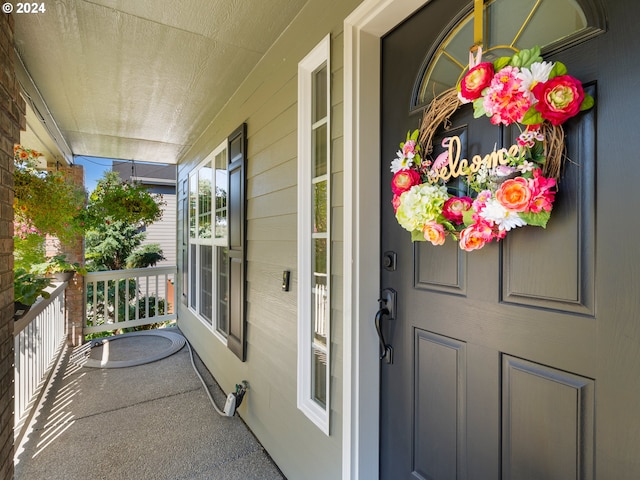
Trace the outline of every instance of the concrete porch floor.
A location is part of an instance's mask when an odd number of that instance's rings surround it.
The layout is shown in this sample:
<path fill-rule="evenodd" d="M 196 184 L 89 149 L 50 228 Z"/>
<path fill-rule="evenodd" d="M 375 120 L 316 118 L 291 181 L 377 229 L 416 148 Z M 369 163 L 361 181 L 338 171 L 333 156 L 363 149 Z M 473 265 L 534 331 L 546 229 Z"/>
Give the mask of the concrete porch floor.
<path fill-rule="evenodd" d="M 266 452 L 239 417 L 221 417 L 215 411 L 200 381 L 193 370 L 187 346 L 160 361 L 132 367 L 105 369 L 83 367 L 70 361 L 71 348 L 64 351 L 37 413 L 21 445 L 16 445 L 15 478 L 19 480 L 37 480 L 150 479 L 283 480 L 283 476 Z M 142 349 L 159 348 L 162 337 L 145 336 L 112 342 L 121 352 L 112 351 L 112 356 L 120 355 L 122 359 L 134 357 Z M 196 366 L 205 380 L 219 408 L 224 406 L 225 396 L 194 352 Z"/>

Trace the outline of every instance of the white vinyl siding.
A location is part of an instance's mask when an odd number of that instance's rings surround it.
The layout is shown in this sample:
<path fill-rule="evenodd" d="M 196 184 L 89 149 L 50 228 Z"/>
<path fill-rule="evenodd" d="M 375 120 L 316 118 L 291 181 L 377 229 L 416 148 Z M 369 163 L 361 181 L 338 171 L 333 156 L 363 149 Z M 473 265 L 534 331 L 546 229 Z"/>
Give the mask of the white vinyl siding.
<path fill-rule="evenodd" d="M 207 155 L 243 121 L 247 124 L 246 282 L 247 316 L 246 361 L 242 362 L 225 346 L 212 338 L 214 334 L 185 304 L 180 304 L 180 327 L 224 391 L 231 392 L 240 380 L 247 380 L 251 388 L 240 409 L 240 414 L 287 477 L 314 480 L 341 478 L 344 428 L 352 421 L 344 414 L 343 373 L 343 325 L 352 323 L 343 313 L 345 302 L 343 257 L 344 215 L 343 191 L 350 181 L 344 175 L 343 145 L 348 140 L 343 137 L 343 52 L 345 40 L 342 31 L 342 20 L 359 5 L 360 0 L 328 0 L 321 2 L 308 2 L 295 22 L 282 36 L 224 107 L 212 117 L 210 126 L 185 154 L 178 167 L 180 185 Z M 331 77 L 331 170 L 331 292 L 330 315 L 331 320 L 329 422 L 329 436 L 299 409 L 297 404 L 298 308 L 298 283 L 302 276 L 298 268 L 298 204 L 297 200 L 298 168 L 298 64 L 331 31 L 330 73 Z M 283 271 L 291 271 L 290 291 L 282 290 Z"/>
<path fill-rule="evenodd" d="M 151 244 L 159 244 L 162 250 L 165 260 L 158 262 L 157 266 L 171 266 L 176 265 L 177 260 L 176 253 L 176 217 L 177 201 L 175 193 L 162 193 L 162 198 L 165 203 L 161 220 L 153 223 L 145 228 L 146 237 L 142 245 Z"/>

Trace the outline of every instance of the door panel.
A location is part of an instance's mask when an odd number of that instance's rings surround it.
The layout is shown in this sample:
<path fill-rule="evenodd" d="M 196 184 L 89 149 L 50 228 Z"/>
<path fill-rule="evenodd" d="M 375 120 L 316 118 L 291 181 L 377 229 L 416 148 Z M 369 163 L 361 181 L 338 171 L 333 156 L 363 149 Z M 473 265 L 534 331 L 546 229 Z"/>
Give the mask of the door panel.
<path fill-rule="evenodd" d="M 465 432 L 466 420 L 465 415 L 466 358 L 465 343 L 428 332 L 415 329 L 415 394 L 414 403 L 416 427 L 414 431 L 413 448 L 414 473 L 423 478 L 455 478 L 464 467 Z"/>
<path fill-rule="evenodd" d="M 595 112 L 590 112 L 566 123 L 568 159 L 548 228 L 526 227 L 511 233 L 503 244 L 491 244 L 478 251 L 465 254 L 451 238 L 440 248 L 425 242 L 411 243 L 410 235 L 396 223 L 391 202 L 389 163 L 403 138 L 419 124 L 420 112 L 411 112 L 407 106 L 424 56 L 438 35 L 468 2 L 434 0 L 382 40 L 382 222 L 381 251 L 397 253 L 396 271 L 381 270 L 381 286 L 398 291 L 396 320 L 385 323 L 385 336 L 394 349 L 394 364 L 381 364 L 380 475 L 382 479 L 509 479 L 592 478 L 593 463 L 596 326 L 594 305 L 595 185 Z M 487 118 L 474 119 L 471 105 L 461 107 L 452 119 L 452 131 L 441 132 L 434 145 L 453 133 L 460 136 L 463 159 L 514 143 L 516 129 L 493 126 Z M 573 67 L 589 60 L 573 59 Z"/>
<path fill-rule="evenodd" d="M 459 295 L 465 295 L 466 262 L 463 253 L 455 243 L 443 244 L 440 255 L 431 255 L 424 248 L 428 246 L 422 242 L 414 244 L 414 255 L 416 260 L 415 279 L 415 288 L 419 289 L 436 291 Z"/>
<path fill-rule="evenodd" d="M 548 480 L 593 479 L 594 391 L 594 381 L 511 357 L 503 356 L 503 469 L 504 477 L 523 480 L 544 478 Z"/>

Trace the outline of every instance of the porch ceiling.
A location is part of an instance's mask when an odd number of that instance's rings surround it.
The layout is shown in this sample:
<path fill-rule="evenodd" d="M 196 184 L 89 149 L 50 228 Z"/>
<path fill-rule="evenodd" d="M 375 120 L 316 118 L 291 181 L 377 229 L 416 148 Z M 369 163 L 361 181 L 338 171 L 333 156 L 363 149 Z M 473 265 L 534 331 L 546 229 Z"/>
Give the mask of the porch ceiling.
<path fill-rule="evenodd" d="M 57 125 L 72 154 L 171 163 L 175 163 L 196 140 L 276 39 L 308 0 L 135 0 L 59 0 L 45 3 L 46 13 L 14 14 L 16 51 Z"/>

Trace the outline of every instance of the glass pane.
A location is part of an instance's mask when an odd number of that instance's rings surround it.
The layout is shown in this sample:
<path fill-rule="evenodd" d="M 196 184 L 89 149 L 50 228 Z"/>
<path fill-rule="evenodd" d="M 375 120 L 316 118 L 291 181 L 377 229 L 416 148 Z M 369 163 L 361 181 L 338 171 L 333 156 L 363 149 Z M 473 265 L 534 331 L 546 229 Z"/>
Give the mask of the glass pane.
<path fill-rule="evenodd" d="M 197 287 L 197 247 L 194 243 L 190 247 L 189 259 L 190 264 L 189 268 L 190 274 L 190 297 L 189 304 L 191 308 L 196 309 Z"/>
<path fill-rule="evenodd" d="M 180 238 L 182 238 L 182 245 L 186 246 L 188 242 L 190 226 L 189 223 L 189 199 L 188 184 L 188 180 L 184 180 L 182 183 L 181 196 L 180 195 L 182 222 L 180 225 L 181 230 L 180 234 Z"/>
<path fill-rule="evenodd" d="M 313 131 L 313 173 L 314 177 L 318 177 L 327 173 L 327 125 L 323 124 Z"/>
<path fill-rule="evenodd" d="M 327 180 L 313 184 L 313 202 L 314 216 L 313 233 L 322 233 L 327 232 Z"/>
<path fill-rule="evenodd" d="M 327 115 L 327 69 L 326 65 L 313 75 L 313 109 L 312 118 L 314 123 L 326 117 Z"/>
<path fill-rule="evenodd" d="M 182 301 L 184 302 L 185 299 L 188 298 L 189 280 L 189 272 L 191 271 L 190 266 L 188 263 L 188 248 L 183 248 L 181 253 L 182 265 L 182 283 L 183 281 L 182 290 Z"/>
<path fill-rule="evenodd" d="M 227 234 L 227 195 L 228 183 L 227 166 L 227 154 L 225 149 L 224 151 L 217 155 L 215 159 L 215 234 L 215 238 L 226 238 Z"/>
<path fill-rule="evenodd" d="M 312 370 L 313 368 L 312 398 L 324 408 L 326 408 L 327 396 L 327 357 L 325 352 L 317 348 L 313 348 L 313 354 Z"/>
<path fill-rule="evenodd" d="M 198 173 L 198 238 L 211 238 L 212 197 L 212 169 L 209 167 L 202 167 Z"/>
<path fill-rule="evenodd" d="M 227 336 L 229 330 L 227 313 L 228 293 L 227 271 L 228 267 L 228 253 L 227 248 L 217 247 L 217 302 L 217 330 L 225 336 Z"/>
<path fill-rule="evenodd" d="M 510 45 L 517 36 L 519 30 L 526 22 L 527 18 L 535 5 L 537 0 L 527 0 L 507 1 L 501 0 L 493 3 L 485 9 L 485 41 L 489 46 L 502 45 Z M 546 32 L 538 32 L 538 38 L 546 36 Z M 504 22 L 504 18 L 509 18 L 510 22 Z M 556 4 L 563 3 L 556 0 Z M 534 45 L 525 47 L 529 48 Z"/>
<path fill-rule="evenodd" d="M 314 253 L 313 251 L 314 257 L 313 261 L 314 271 L 314 275 L 321 274 L 326 275 L 327 271 L 327 240 L 322 238 L 313 239 Z"/>
<path fill-rule="evenodd" d="M 208 323 L 212 323 L 213 292 L 212 285 L 213 274 L 212 253 L 213 247 L 205 245 L 200 245 L 200 267 L 199 271 L 200 275 L 200 284 L 199 291 L 200 295 L 198 312 Z"/>
<path fill-rule="evenodd" d="M 473 22 L 472 17 L 468 17 L 468 20 L 463 22 L 453 29 L 449 36 L 448 43 L 442 43 L 447 53 L 440 58 L 448 58 L 451 63 L 455 63 L 464 67 L 468 66 L 469 56 L 469 49 L 473 42 Z"/>
<path fill-rule="evenodd" d="M 572 33 L 580 31 L 588 26 L 585 15 L 575 1 L 551 2 L 547 0 L 541 4 L 532 19 L 530 27 L 525 29 L 519 39 L 518 44 L 521 48 L 525 48 L 530 45 L 546 45 L 558 40 L 568 37 Z"/>
<path fill-rule="evenodd" d="M 197 210 L 196 212 L 197 204 L 197 175 L 190 176 L 189 206 L 189 226 L 190 238 L 196 238 L 196 220 Z"/>
<path fill-rule="evenodd" d="M 326 346 L 327 342 L 327 329 L 329 316 L 328 305 L 328 299 L 327 280 L 326 276 L 317 275 L 313 277 L 315 281 L 312 293 L 312 307 L 314 344 L 318 344 Z"/>

